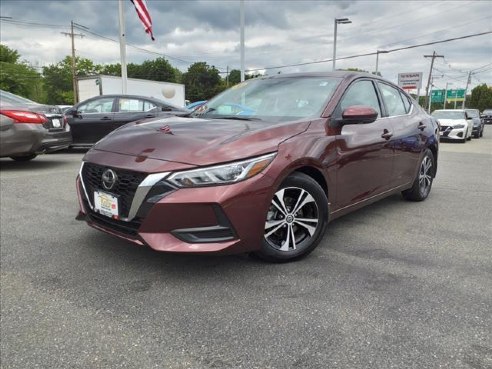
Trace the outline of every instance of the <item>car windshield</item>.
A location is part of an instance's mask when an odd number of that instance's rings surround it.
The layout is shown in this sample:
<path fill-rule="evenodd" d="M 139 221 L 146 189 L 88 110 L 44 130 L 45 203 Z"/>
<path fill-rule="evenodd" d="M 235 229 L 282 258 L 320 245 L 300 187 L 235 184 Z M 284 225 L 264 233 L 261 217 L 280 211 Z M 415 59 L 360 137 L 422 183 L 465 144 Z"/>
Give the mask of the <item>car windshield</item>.
<path fill-rule="evenodd" d="M 477 110 L 466 110 L 467 113 L 469 117 L 475 118 L 479 118 L 479 114 Z"/>
<path fill-rule="evenodd" d="M 435 118 L 440 119 L 464 119 L 465 117 L 464 112 L 462 111 L 434 111 L 432 114 Z"/>
<path fill-rule="evenodd" d="M 3 104 L 5 102 L 12 105 L 20 104 L 24 105 L 25 104 L 37 104 L 37 103 L 33 101 L 23 97 L 10 93 L 6 91 L 0 90 L 0 99 Z"/>
<path fill-rule="evenodd" d="M 486 111 L 485 109 L 482 113 L 487 115 L 492 114 L 492 109 L 487 109 Z"/>
<path fill-rule="evenodd" d="M 291 121 L 307 117 L 319 117 L 341 79 L 330 77 L 284 77 L 252 79 L 234 86 L 220 94 L 195 111 L 192 115 L 198 117 L 221 118 L 253 120 L 259 120 L 273 122 Z"/>

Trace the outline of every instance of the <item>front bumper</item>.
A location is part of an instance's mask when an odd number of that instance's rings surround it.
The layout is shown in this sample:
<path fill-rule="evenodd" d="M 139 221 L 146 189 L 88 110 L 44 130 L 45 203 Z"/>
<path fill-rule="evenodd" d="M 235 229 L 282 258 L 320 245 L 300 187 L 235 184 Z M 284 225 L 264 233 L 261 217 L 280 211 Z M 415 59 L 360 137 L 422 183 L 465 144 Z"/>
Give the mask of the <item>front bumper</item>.
<path fill-rule="evenodd" d="M 455 128 L 451 126 L 441 126 L 440 131 L 440 137 L 441 139 L 450 140 L 463 140 L 465 137 L 466 131 L 466 127 L 462 128 Z"/>
<path fill-rule="evenodd" d="M 260 174 L 245 181 L 229 185 L 181 189 L 175 189 L 167 193 L 157 203 L 149 203 L 148 197 L 142 202 L 135 216 L 129 220 L 113 219 L 94 211 L 92 195 L 79 175 L 77 179 L 77 190 L 79 199 L 80 211 L 77 218 L 85 220 L 90 226 L 140 245 L 146 245 L 158 251 L 189 253 L 240 253 L 260 249 L 263 237 L 266 213 L 272 196 L 273 180 L 264 174 Z"/>

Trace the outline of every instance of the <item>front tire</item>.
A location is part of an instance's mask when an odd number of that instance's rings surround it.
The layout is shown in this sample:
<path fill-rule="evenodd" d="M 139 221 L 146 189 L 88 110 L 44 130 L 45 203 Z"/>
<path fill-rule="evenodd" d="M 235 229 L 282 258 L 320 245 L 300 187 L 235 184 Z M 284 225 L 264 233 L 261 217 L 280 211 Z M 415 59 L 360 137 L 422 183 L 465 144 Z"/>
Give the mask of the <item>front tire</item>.
<path fill-rule="evenodd" d="M 307 255 L 314 250 L 323 237 L 328 221 L 328 202 L 325 192 L 314 179 L 302 173 L 296 172 L 287 177 L 274 194 L 266 215 L 264 236 L 261 249 L 254 254 L 262 259 L 272 262 L 285 262 L 297 260 Z"/>
<path fill-rule="evenodd" d="M 435 161 L 433 153 L 430 149 L 426 149 L 426 150 L 419 166 L 419 170 L 413 184 L 411 188 L 402 192 L 402 196 L 409 201 L 422 201 L 426 199 L 430 193 L 434 177 L 435 177 Z"/>

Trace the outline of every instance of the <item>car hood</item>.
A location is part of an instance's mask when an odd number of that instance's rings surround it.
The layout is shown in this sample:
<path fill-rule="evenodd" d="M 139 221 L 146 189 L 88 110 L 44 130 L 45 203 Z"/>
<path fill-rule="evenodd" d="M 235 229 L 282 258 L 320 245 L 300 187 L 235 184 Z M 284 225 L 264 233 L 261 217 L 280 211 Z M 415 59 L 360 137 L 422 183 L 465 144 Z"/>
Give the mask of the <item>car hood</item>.
<path fill-rule="evenodd" d="M 456 125 L 461 124 L 467 125 L 467 121 L 464 119 L 438 119 L 439 123 L 443 126 L 452 126 L 452 127 Z"/>
<path fill-rule="evenodd" d="M 121 154 L 182 163 L 199 166 L 231 161 L 276 151 L 279 144 L 287 139 L 305 131 L 309 125 L 310 121 L 298 121 L 286 123 L 267 123 L 263 121 L 255 121 L 174 117 L 141 121 L 130 123 L 121 128 L 114 131 L 96 144 L 92 150 L 111 152 Z"/>

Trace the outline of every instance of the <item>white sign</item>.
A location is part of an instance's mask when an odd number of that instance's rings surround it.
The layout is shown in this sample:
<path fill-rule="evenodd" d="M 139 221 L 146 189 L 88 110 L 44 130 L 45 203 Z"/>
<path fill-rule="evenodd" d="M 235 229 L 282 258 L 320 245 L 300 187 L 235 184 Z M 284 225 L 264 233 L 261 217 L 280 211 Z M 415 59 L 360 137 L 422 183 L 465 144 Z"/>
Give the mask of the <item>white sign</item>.
<path fill-rule="evenodd" d="M 421 72 L 414 72 L 412 73 L 399 73 L 398 76 L 398 86 L 402 88 L 403 89 L 420 89 L 422 84 L 422 79 L 423 73 Z"/>

